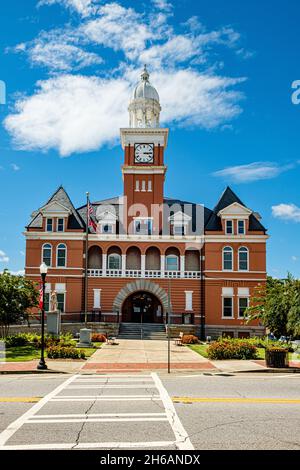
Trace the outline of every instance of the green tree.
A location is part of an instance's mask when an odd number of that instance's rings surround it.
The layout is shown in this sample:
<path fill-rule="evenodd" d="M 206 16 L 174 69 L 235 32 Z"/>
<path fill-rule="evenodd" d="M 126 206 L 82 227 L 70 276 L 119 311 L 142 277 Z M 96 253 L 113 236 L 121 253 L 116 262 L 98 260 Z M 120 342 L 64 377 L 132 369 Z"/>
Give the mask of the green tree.
<path fill-rule="evenodd" d="M 282 335 L 290 335 L 297 336 L 300 332 L 300 281 L 295 280 L 289 273 L 287 279 L 275 279 L 269 276 L 265 285 L 258 285 L 252 298 L 251 305 L 246 311 L 247 319 L 247 323 L 257 319 L 273 333 L 278 337 Z"/>
<path fill-rule="evenodd" d="M 11 275 L 6 269 L 0 276 L 0 333 L 2 337 L 6 337 L 8 334 L 10 325 L 23 319 L 28 319 L 28 310 L 38 304 L 38 291 L 36 287 L 36 284 L 22 276 Z"/>

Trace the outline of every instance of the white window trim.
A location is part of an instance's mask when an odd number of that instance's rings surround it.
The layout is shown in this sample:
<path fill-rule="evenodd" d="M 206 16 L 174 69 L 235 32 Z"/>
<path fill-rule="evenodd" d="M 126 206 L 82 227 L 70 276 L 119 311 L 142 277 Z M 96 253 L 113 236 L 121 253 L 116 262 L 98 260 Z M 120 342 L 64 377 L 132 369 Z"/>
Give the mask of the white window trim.
<path fill-rule="evenodd" d="M 107 270 L 121 270 L 122 268 L 122 256 L 118 253 L 110 253 L 107 257 Z M 109 261 L 111 256 L 116 256 L 116 255 L 118 256 L 120 261 L 119 268 L 111 268 L 110 265 Z"/>
<path fill-rule="evenodd" d="M 145 192 L 147 191 L 146 188 L 146 180 L 142 180 L 141 183 L 141 192 Z"/>
<path fill-rule="evenodd" d="M 243 219 L 238 219 L 237 222 L 237 235 L 245 235 L 246 233 L 246 223 L 244 222 L 247 222 Z M 242 222 L 243 224 L 243 231 L 241 234 L 239 231 L 239 223 Z"/>
<path fill-rule="evenodd" d="M 59 243 L 56 248 L 56 267 L 60 269 L 63 269 L 67 267 L 67 245 L 63 243 Z M 63 266 L 58 266 L 58 250 L 60 245 L 64 245 L 65 249 L 65 265 Z M 61 247 L 60 249 L 62 249 Z"/>
<path fill-rule="evenodd" d="M 249 266 L 250 262 L 249 249 L 247 247 L 243 246 L 238 249 L 238 272 L 249 272 Z M 240 269 L 240 250 L 241 248 L 245 248 L 247 251 L 247 269 Z"/>
<path fill-rule="evenodd" d="M 115 225 L 117 224 L 110 222 L 103 222 L 99 224 L 101 229 L 101 233 L 105 235 L 110 235 L 115 233 Z M 105 232 L 104 230 L 104 226 L 110 226 L 111 228 L 111 232 Z"/>
<path fill-rule="evenodd" d="M 234 224 L 232 219 L 226 219 L 225 222 L 225 234 L 228 235 L 234 235 Z M 232 226 L 232 232 L 228 232 L 227 227 L 227 223 L 230 222 L 231 222 Z"/>
<path fill-rule="evenodd" d="M 150 178 L 148 181 L 148 192 L 152 192 L 152 181 Z"/>
<path fill-rule="evenodd" d="M 65 218 L 62 217 L 58 217 L 56 221 L 56 232 L 60 233 L 65 232 Z M 58 230 L 58 220 L 62 220 L 63 222 L 63 230 L 59 231 Z"/>
<path fill-rule="evenodd" d="M 234 295 L 222 295 L 222 319 L 229 320 L 235 319 L 234 316 Z M 224 299 L 226 298 L 231 298 L 232 302 L 232 314 L 229 318 L 229 316 L 224 316 Z"/>
<path fill-rule="evenodd" d="M 136 180 L 135 183 L 135 191 L 138 192 L 140 191 L 140 180 Z"/>
<path fill-rule="evenodd" d="M 54 232 L 54 221 L 53 217 L 47 217 L 46 220 L 46 224 L 45 229 L 46 229 L 45 231 L 50 233 Z M 52 230 L 48 230 L 48 220 L 52 220 Z"/>
<path fill-rule="evenodd" d="M 193 291 L 185 291 L 185 311 L 188 312 L 193 312 Z"/>
<path fill-rule="evenodd" d="M 170 254 L 165 256 L 165 270 L 168 271 L 175 271 L 173 272 L 179 271 L 179 259 L 180 259 L 178 255 L 174 254 Z M 168 268 L 168 264 L 167 262 L 168 258 L 172 258 L 170 257 L 176 257 L 177 261 L 177 269 L 175 270 L 169 270 Z"/>
<path fill-rule="evenodd" d="M 247 309 L 249 306 L 250 295 L 241 295 L 239 296 L 238 297 L 238 318 L 241 319 L 246 318 L 248 317 L 240 316 L 240 303 L 239 305 L 240 299 L 247 299 Z"/>
<path fill-rule="evenodd" d="M 60 313 L 65 314 L 66 312 L 66 291 L 63 292 L 57 292 L 57 294 L 63 294 L 64 296 L 64 303 L 63 301 L 64 306 L 63 308 L 63 312 Z"/>
<path fill-rule="evenodd" d="M 234 270 L 234 252 L 233 248 L 229 246 L 224 246 L 222 250 L 222 271 L 227 272 L 233 272 Z M 226 247 L 231 249 L 232 259 L 232 268 L 230 269 L 225 269 L 224 266 L 224 255 Z M 229 250 L 226 251 L 229 252 Z"/>
<path fill-rule="evenodd" d="M 47 244 L 48 245 L 51 247 L 50 264 L 48 267 L 52 267 L 53 255 L 53 248 L 51 243 L 47 242 L 42 245 L 41 256 L 41 263 L 45 262 L 44 261 L 44 248 Z"/>

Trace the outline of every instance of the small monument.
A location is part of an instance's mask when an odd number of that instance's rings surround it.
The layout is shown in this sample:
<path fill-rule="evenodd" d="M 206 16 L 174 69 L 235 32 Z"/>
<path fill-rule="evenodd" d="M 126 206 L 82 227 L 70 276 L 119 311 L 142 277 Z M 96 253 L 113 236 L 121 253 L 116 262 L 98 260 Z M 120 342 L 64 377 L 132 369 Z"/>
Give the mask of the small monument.
<path fill-rule="evenodd" d="M 49 312 L 47 312 L 47 333 L 51 335 L 59 336 L 60 332 L 60 327 L 61 323 L 60 312 L 58 308 L 57 292 L 54 290 L 55 291 L 51 291 L 50 296 L 49 308 Z"/>

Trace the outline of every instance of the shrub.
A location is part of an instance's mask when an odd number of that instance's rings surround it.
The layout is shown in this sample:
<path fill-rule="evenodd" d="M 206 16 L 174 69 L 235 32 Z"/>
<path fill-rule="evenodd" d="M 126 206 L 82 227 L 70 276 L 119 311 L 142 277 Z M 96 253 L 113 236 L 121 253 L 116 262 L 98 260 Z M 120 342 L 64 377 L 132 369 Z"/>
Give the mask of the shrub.
<path fill-rule="evenodd" d="M 257 348 L 247 340 L 237 339 L 232 339 L 226 338 L 224 339 L 220 339 L 210 344 L 207 349 L 207 354 L 209 359 L 221 360 L 228 359 L 257 359 Z"/>
<path fill-rule="evenodd" d="M 99 333 L 94 333 L 92 336 L 92 342 L 102 342 L 100 343 L 106 342 L 106 338 L 107 339 L 105 334 Z"/>
<path fill-rule="evenodd" d="M 82 350 L 73 347 L 51 346 L 47 348 L 47 354 L 48 358 L 53 359 L 69 358 L 74 359 L 85 359 L 85 352 Z"/>
<path fill-rule="evenodd" d="M 183 335 L 182 339 L 182 343 L 185 344 L 195 344 L 199 343 L 199 340 L 197 336 L 193 335 Z"/>
<path fill-rule="evenodd" d="M 14 335 L 8 336 L 5 339 L 5 344 L 7 348 L 11 347 L 15 347 L 24 346 L 28 344 L 29 344 L 29 342 L 26 334 L 24 333 L 19 333 Z"/>

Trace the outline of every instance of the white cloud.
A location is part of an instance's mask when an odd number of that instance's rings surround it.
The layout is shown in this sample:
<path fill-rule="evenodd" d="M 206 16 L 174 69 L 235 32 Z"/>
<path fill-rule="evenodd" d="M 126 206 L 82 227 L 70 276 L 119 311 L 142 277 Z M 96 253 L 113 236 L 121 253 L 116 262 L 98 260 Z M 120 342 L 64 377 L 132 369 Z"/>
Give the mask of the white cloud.
<path fill-rule="evenodd" d="M 288 221 L 292 221 L 298 223 L 300 223 L 300 208 L 294 204 L 292 203 L 288 204 L 282 203 L 281 204 L 273 206 L 272 207 L 272 213 L 273 217 L 284 220 Z"/>
<path fill-rule="evenodd" d="M 19 171 L 20 169 L 20 168 L 17 164 L 13 163 L 12 162 L 11 167 L 14 171 Z"/>
<path fill-rule="evenodd" d="M 294 167 L 294 165 L 290 165 L 280 166 L 276 163 L 270 162 L 256 162 L 244 165 L 228 167 L 224 169 L 214 172 L 212 176 L 228 178 L 233 181 L 237 183 L 246 183 L 255 181 L 260 180 L 271 179 L 276 177 L 283 172 L 288 170 Z"/>
<path fill-rule="evenodd" d="M 52 5 L 56 3 L 61 4 L 67 8 L 68 8 L 75 11 L 83 17 L 89 16 L 90 15 L 95 12 L 95 8 L 94 4 L 98 3 L 98 0 L 40 0 L 38 4 L 38 6 L 48 5 Z"/>
<path fill-rule="evenodd" d="M 152 0 L 152 2 L 156 8 L 163 11 L 168 12 L 172 10 L 173 6 L 171 3 L 166 0 Z"/>
<path fill-rule="evenodd" d="M 15 112 L 6 118 L 4 125 L 13 137 L 16 145 L 19 149 L 44 151 L 56 148 L 63 157 L 72 153 L 95 150 L 108 143 L 116 143 L 119 133 L 119 128 L 127 125 L 128 119 L 127 106 L 134 82 L 140 72 L 131 69 L 126 71 L 122 78 L 113 78 L 103 79 L 96 77 L 65 75 L 52 78 L 38 83 L 38 87 L 33 95 L 19 99 L 16 103 Z M 163 106 L 162 121 L 166 123 L 174 122 L 182 126 L 191 125 L 206 128 L 212 128 L 221 124 L 239 114 L 240 109 L 237 103 L 241 95 L 229 89 L 241 80 L 212 76 L 206 76 L 192 70 L 170 71 L 161 71 L 153 74 L 153 81 L 158 88 Z"/>
<path fill-rule="evenodd" d="M 81 32 L 86 35 L 89 40 L 95 43 L 111 48 L 116 51 L 122 50 L 128 58 L 132 60 L 138 57 L 141 51 L 145 49 L 147 41 L 154 37 L 153 29 L 144 22 L 143 16 L 131 8 L 125 8 L 117 3 L 104 4 L 99 8 L 98 13 L 99 17 L 82 24 Z"/>
<path fill-rule="evenodd" d="M 23 276 L 25 275 L 25 271 L 23 268 L 22 270 L 14 271 L 12 271 L 8 270 L 11 275 L 19 276 Z M 0 271 L 0 274 L 4 273 L 2 272 L 4 271 Z"/>
<path fill-rule="evenodd" d="M 167 41 L 162 44 L 154 45 L 146 49 L 140 54 L 139 59 L 140 62 L 150 64 L 153 66 L 158 67 L 164 64 L 168 66 L 172 66 L 178 63 L 197 58 L 197 63 L 205 63 L 208 59 L 208 52 L 213 45 L 221 45 L 229 47 L 233 47 L 236 42 L 239 38 L 239 35 L 230 28 L 223 28 L 217 31 L 205 32 L 194 35 L 187 34 L 175 35 L 173 34 Z"/>
<path fill-rule="evenodd" d="M 291 257 L 292 261 L 296 262 L 297 260 L 298 262 L 298 257 L 294 256 Z"/>
<path fill-rule="evenodd" d="M 4 251 L 0 250 L 0 262 L 4 263 L 8 263 L 9 262 L 9 258 Z"/>
<path fill-rule="evenodd" d="M 74 70 L 78 70 L 93 65 L 102 63 L 103 59 L 95 53 L 86 51 L 77 45 L 71 43 L 78 42 L 79 39 L 76 32 L 71 30 L 55 30 L 48 33 L 43 31 L 34 41 L 29 42 L 26 44 L 19 44 L 13 49 L 17 53 L 27 53 L 30 61 L 32 65 L 46 67 L 54 71 L 68 72 Z"/>
<path fill-rule="evenodd" d="M 16 113 L 7 117 L 5 121 L 6 128 L 13 136 L 18 147 L 24 149 L 33 149 L 46 150 L 56 148 L 63 157 L 74 152 L 82 152 L 96 149 L 109 142 L 113 142 L 117 137 L 119 128 L 127 122 L 127 112 L 126 105 L 130 92 L 127 81 L 119 79 L 106 80 L 95 77 L 64 75 L 38 83 L 38 88 L 35 94 L 30 97 L 19 100 L 16 104 Z"/>

